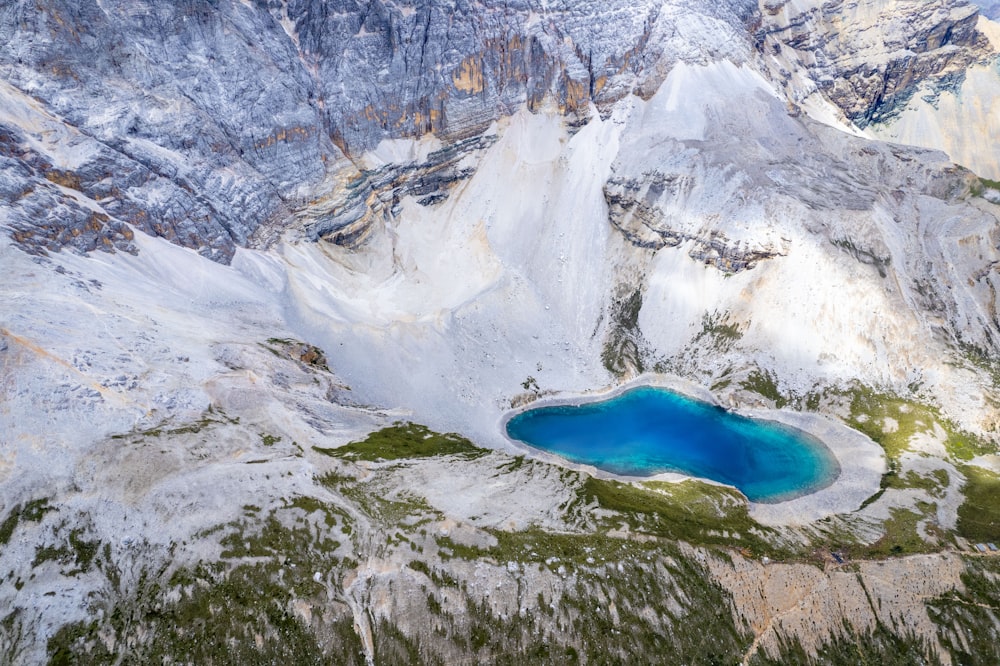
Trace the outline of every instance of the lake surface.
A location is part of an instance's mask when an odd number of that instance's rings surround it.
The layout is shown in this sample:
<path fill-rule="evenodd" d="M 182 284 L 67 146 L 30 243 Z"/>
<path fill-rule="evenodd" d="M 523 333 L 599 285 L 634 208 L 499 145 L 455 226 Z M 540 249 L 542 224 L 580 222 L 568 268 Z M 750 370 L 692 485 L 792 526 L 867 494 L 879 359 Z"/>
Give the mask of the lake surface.
<path fill-rule="evenodd" d="M 771 421 L 755 420 L 728 412 L 720 407 L 661 388 L 643 387 L 632 389 L 607 400 L 570 406 L 550 406 L 527 410 L 511 418 L 506 426 L 508 436 L 535 448 L 558 455 L 570 461 L 590 465 L 615 474 L 631 476 L 649 476 L 665 472 L 678 472 L 735 486 L 754 502 L 777 502 L 812 493 L 832 483 L 841 470 L 830 449 L 818 439 L 802 431 Z"/>

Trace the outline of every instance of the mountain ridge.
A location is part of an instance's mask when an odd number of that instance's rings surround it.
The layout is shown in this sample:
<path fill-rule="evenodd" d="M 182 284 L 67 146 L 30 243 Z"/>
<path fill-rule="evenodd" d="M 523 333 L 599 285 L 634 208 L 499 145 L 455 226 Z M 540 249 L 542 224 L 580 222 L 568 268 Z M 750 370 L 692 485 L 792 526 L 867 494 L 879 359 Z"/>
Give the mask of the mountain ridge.
<path fill-rule="evenodd" d="M 991 91 L 998 90 L 992 25 L 959 1 L 539 3 L 314 2 L 128 3 L 11 3 L 0 10 L 0 255 L 4 309 L 0 316 L 0 594 L 0 662 L 338 663 L 543 662 L 835 663 L 841 661 L 960 663 L 997 658 L 996 559 L 974 548 L 997 535 L 1000 210 L 990 171 Z M 543 398 L 591 398 L 632 382 L 670 386 L 735 411 L 853 433 L 865 471 L 793 504 L 756 505 L 731 488 L 692 479 L 623 480 L 542 455 L 504 437 L 504 417 Z M 923 147 L 878 139 L 918 137 Z"/>

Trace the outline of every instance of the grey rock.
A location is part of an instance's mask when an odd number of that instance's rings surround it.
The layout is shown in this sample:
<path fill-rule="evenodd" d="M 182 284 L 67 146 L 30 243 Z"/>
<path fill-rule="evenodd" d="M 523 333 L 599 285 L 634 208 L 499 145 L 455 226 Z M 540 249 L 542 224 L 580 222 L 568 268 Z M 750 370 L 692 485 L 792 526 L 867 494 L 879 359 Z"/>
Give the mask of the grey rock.
<path fill-rule="evenodd" d="M 726 273 L 736 273 L 753 268 L 758 262 L 780 255 L 780 251 L 770 247 L 745 247 L 728 239 L 724 233 L 716 231 L 697 234 L 672 228 L 669 213 L 651 202 L 665 196 L 678 197 L 690 192 L 690 181 L 682 176 L 652 172 L 643 180 L 612 179 L 605 187 L 604 192 L 609 211 L 609 221 L 630 242 L 639 247 L 655 250 L 691 242 L 689 257 Z"/>
<path fill-rule="evenodd" d="M 427 160 L 419 163 L 392 164 L 370 171 L 362 171 L 360 175 L 346 184 L 343 196 L 336 198 L 337 205 L 328 213 L 312 210 L 315 220 L 306 223 L 307 234 L 315 240 L 320 238 L 347 247 L 356 247 L 367 238 L 376 222 L 390 218 L 397 214 L 401 199 L 405 196 L 419 197 L 418 204 L 432 206 L 447 199 L 449 188 L 475 173 L 471 167 L 459 167 L 459 163 L 470 154 L 478 154 L 496 142 L 496 136 L 482 135 L 458 141 L 428 155 Z"/>
<path fill-rule="evenodd" d="M 848 119 L 860 127 L 887 121 L 896 116 L 923 84 L 937 94 L 960 84 L 966 68 L 974 63 L 987 61 L 994 55 L 985 36 L 977 30 L 978 9 L 964 0 L 894 1 L 870 0 L 848 3 L 837 0 L 799 6 L 784 0 L 762 2 L 761 25 L 756 33 L 756 45 L 774 70 L 776 57 L 805 72 L 826 97 L 840 108 Z M 776 72 L 775 79 L 786 78 L 793 87 L 789 72 Z M 874 14 L 877 18 L 861 22 L 862 18 Z"/>
<path fill-rule="evenodd" d="M 0 114 L 0 185 L 5 201 L 13 202 L 0 221 L 26 250 L 40 253 L 64 247 L 134 251 L 123 224 L 195 249 L 210 259 L 227 262 L 238 245 L 267 245 L 284 226 L 303 215 L 314 216 L 313 201 L 327 199 L 351 164 L 344 154 L 357 155 L 385 138 L 435 133 L 450 143 L 481 134 L 493 121 L 522 107 L 556 106 L 576 123 L 586 119 L 591 102 L 603 108 L 631 92 L 652 93 L 672 62 L 724 55 L 740 59 L 750 52 L 745 26 L 754 14 L 754 2 L 737 0 L 722 3 L 688 0 L 664 7 L 653 1 L 597 3 L 562 2 L 355 2 L 351 0 L 246 3 L 233 0 L 176 3 L 44 0 L 41 4 L 18 0 L 0 10 L 0 73 L 8 106 L 23 105 L 30 114 Z M 93 224 L 66 199 L 77 195 L 45 186 L 48 181 L 77 192 L 109 218 Z M 442 200 L 438 186 L 425 182 L 408 187 L 426 205 Z M 41 124 L 55 140 L 39 143 L 31 133 Z M 63 207 L 57 217 L 37 215 Z M 40 194 L 20 204 L 34 190 Z"/>
<path fill-rule="evenodd" d="M 37 255 L 62 249 L 136 252 L 131 229 L 166 238 L 216 261 L 229 262 L 237 246 L 267 246 L 289 225 L 299 224 L 308 236 L 352 247 L 364 242 L 375 221 L 391 217 L 403 196 L 431 206 L 447 198 L 449 185 L 471 175 L 453 156 L 484 147 L 483 133 L 494 121 L 523 107 L 558 109 L 575 128 L 628 94 L 650 97 L 676 62 L 749 61 L 779 52 L 808 72 L 823 92 L 860 126 L 889 118 L 921 85 L 927 95 L 959 85 L 966 66 L 987 56 L 974 7 L 958 0 L 889 3 L 876 25 L 860 25 L 856 4 L 830 1 L 798 11 L 786 2 L 681 0 L 672 3 L 634 2 L 451 0 L 447 2 L 323 0 L 175 3 L 45 0 L 39 3 L 16 0 L 0 11 L 0 95 L 9 111 L 0 113 L 0 223 L 20 247 Z M 351 161 L 384 139 L 426 135 L 437 134 L 447 148 L 424 164 L 390 165 L 370 173 Z M 815 206 L 836 195 L 851 208 L 868 209 L 876 195 L 837 177 L 815 180 Z M 723 240 L 705 238 L 699 258 L 731 257 L 734 266 L 747 266 L 766 249 L 735 250 Z M 770 171 L 800 180 L 801 159 L 795 167 L 775 166 Z M 877 36 L 857 47 L 856 30 Z M 628 204 L 635 220 L 645 215 L 641 206 Z M 667 227 L 657 240 L 640 242 L 673 242 Z M 770 71 L 780 83 L 789 73 Z M 612 182 L 608 197 L 620 196 Z"/>

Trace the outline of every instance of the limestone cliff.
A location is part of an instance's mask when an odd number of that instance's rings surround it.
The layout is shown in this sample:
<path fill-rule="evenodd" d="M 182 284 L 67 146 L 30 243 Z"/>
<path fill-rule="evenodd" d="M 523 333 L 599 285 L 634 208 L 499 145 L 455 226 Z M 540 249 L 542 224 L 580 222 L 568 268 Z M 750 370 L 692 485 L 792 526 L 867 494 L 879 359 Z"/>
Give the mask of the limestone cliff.
<path fill-rule="evenodd" d="M 13 2 L 0 13 L 0 65 L 6 225 L 23 246 L 37 252 L 69 245 L 83 251 L 98 248 L 132 250 L 124 225 L 164 237 L 220 261 L 230 261 L 235 246 L 268 244 L 295 217 L 323 218 L 346 196 L 343 186 L 363 177 L 351 161 L 387 138 L 434 134 L 447 143 L 482 134 L 491 123 L 522 108 L 552 108 L 584 123 L 593 103 L 604 113 L 627 94 L 652 95 L 675 63 L 760 57 L 794 102 L 817 90 L 861 127 L 894 118 L 918 89 L 949 90 L 960 84 L 966 68 L 988 57 L 987 41 L 977 29 L 975 8 L 957 2 L 841 3 L 728 2 L 560 3 L 352 3 L 306 2 L 157 4 L 101 2 L 65 3 L 54 0 L 37 5 Z M 362 213 L 329 224 L 354 224 Z"/>
<path fill-rule="evenodd" d="M 613 4 L 451 3 L 328 2 L 206 3 L 53 2 L 13 2 L 0 11 L 0 66 L 6 223 L 23 246 L 37 252 L 60 247 L 132 249 L 120 228 L 123 223 L 198 250 L 211 258 L 228 262 L 235 246 L 266 242 L 297 213 L 337 192 L 337 184 L 357 177 L 344 152 L 356 157 L 386 138 L 434 133 L 448 142 L 482 133 L 493 121 L 525 105 L 533 109 L 547 105 L 585 119 L 590 102 L 605 106 L 634 91 L 654 91 L 657 80 L 676 59 L 742 53 L 742 22 L 750 11 L 748 3 Z M 55 222 L 47 211 L 66 210 Z"/>

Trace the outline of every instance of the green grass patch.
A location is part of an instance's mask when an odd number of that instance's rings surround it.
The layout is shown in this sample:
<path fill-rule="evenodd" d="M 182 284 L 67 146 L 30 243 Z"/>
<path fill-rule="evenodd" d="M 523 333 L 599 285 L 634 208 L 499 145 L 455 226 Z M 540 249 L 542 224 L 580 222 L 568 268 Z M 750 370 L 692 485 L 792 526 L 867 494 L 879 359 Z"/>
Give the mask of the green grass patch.
<path fill-rule="evenodd" d="M 694 338 L 695 342 L 705 339 L 710 340 L 711 347 L 717 351 L 729 351 L 735 343 L 743 337 L 743 331 L 739 325 L 729 321 L 730 312 L 722 313 L 715 311 L 711 313 L 706 312 L 702 318 L 702 328 Z"/>
<path fill-rule="evenodd" d="M 970 194 L 975 197 L 983 197 L 988 190 L 1000 191 L 1000 182 L 986 178 L 981 177 L 977 177 L 970 187 Z"/>
<path fill-rule="evenodd" d="M 675 483 L 651 482 L 638 485 L 587 477 L 581 491 L 582 498 L 599 506 L 619 513 L 631 529 L 657 536 L 697 544 L 749 549 L 752 553 L 769 555 L 774 557 L 787 556 L 776 544 L 774 531 L 757 524 L 749 515 L 747 502 L 736 490 L 692 480 Z"/>
<path fill-rule="evenodd" d="M 993 472 L 976 466 L 962 466 L 961 471 L 966 478 L 966 484 L 963 489 L 965 500 L 959 508 L 957 532 L 963 537 L 973 542 L 989 542 L 1000 543 L 1000 476 Z"/>
<path fill-rule="evenodd" d="M 945 423 L 948 430 L 948 436 L 945 442 L 945 446 L 950 456 L 959 461 L 969 461 L 978 456 L 997 452 L 995 446 L 965 431 L 955 430 L 953 424 Z"/>
<path fill-rule="evenodd" d="M 939 408 L 910 400 L 890 393 L 879 392 L 867 387 L 856 387 L 845 394 L 850 398 L 850 415 L 846 422 L 849 426 L 863 433 L 882 446 L 890 460 L 898 460 L 901 454 L 908 450 L 913 436 L 922 433 L 935 434 L 935 423 L 945 432 L 944 445 L 949 455 L 956 460 L 968 460 L 975 456 L 995 451 L 993 446 L 970 433 L 960 430 L 950 421 L 942 417 Z"/>
<path fill-rule="evenodd" d="M 508 462 L 502 463 L 496 468 L 503 473 L 512 473 L 518 471 L 523 467 L 532 465 L 534 461 L 527 462 L 524 455 L 517 455 L 510 459 Z"/>
<path fill-rule="evenodd" d="M 324 454 L 352 460 L 387 461 L 449 455 L 461 455 L 474 458 L 484 455 L 489 451 L 475 446 L 467 439 L 456 434 L 438 434 L 419 424 L 398 422 L 393 425 L 370 434 L 366 439 L 334 449 L 313 449 Z"/>
<path fill-rule="evenodd" d="M 931 496 L 939 499 L 943 497 L 949 484 L 949 475 L 945 469 L 936 469 L 926 475 L 919 474 L 911 470 L 902 475 L 895 471 L 883 475 L 883 489 L 918 489 L 926 491 Z"/>
<path fill-rule="evenodd" d="M 84 538 L 84 529 L 80 527 L 72 530 L 64 541 L 56 545 L 45 545 L 37 547 L 31 567 L 36 567 L 47 561 L 54 561 L 64 566 L 75 566 L 71 571 L 62 571 L 63 575 L 70 576 L 89 571 L 98 552 L 101 542 L 97 540 L 91 541 Z"/>
<path fill-rule="evenodd" d="M 748 374 L 746 379 L 740 382 L 740 386 L 744 389 L 754 392 L 774 402 L 775 407 L 779 409 L 789 404 L 791 398 L 782 394 L 777 384 L 776 378 L 770 371 L 764 371 L 756 370 Z"/>
<path fill-rule="evenodd" d="M 731 385 L 732 381 L 729 377 L 725 379 L 722 379 L 714 383 L 709 389 L 714 393 L 721 391 Z"/>
<path fill-rule="evenodd" d="M 892 556 L 899 556 L 937 551 L 940 547 L 923 540 L 917 532 L 918 523 L 926 518 L 934 510 L 934 506 L 918 502 L 917 511 L 907 509 L 895 508 L 890 511 L 890 518 L 883 523 L 884 535 L 873 544 L 865 546 L 853 546 L 846 549 L 852 559 L 867 558 L 883 559 Z"/>
<path fill-rule="evenodd" d="M 900 476 L 900 456 L 907 451 L 914 436 L 923 433 L 936 437 L 944 432 L 944 447 L 953 462 L 960 463 L 995 450 L 992 444 L 958 428 L 949 420 L 942 417 L 938 408 L 865 387 L 856 387 L 846 394 L 850 397 L 850 414 L 846 424 L 868 436 L 885 450 L 888 461 L 888 471 L 882 478 L 880 490 L 862 504 L 862 509 L 875 502 L 889 489 L 917 488 L 925 490 L 933 497 L 941 498 L 949 483 L 948 473 L 942 468 L 922 477 L 912 471 Z M 1000 489 L 985 470 L 965 466 L 963 471 L 969 479 L 964 491 L 966 499 L 959 511 L 959 535 L 993 534 L 992 538 L 999 538 L 993 525 L 1000 521 L 1000 507 L 994 508 L 1000 498 Z M 888 533 L 885 539 L 866 554 L 875 557 L 912 552 L 924 552 L 930 547 L 910 529 L 911 518 L 903 514 L 894 515 L 885 525 Z M 975 539 L 981 536 L 967 536 Z"/>
<path fill-rule="evenodd" d="M 158 438 L 164 436 L 173 436 L 187 434 L 196 434 L 214 426 L 222 424 L 235 425 L 240 423 L 239 417 L 230 417 L 222 411 L 209 407 L 198 420 L 182 424 L 175 427 L 168 427 L 169 422 L 163 422 L 155 427 L 144 430 L 112 435 L 109 439 L 116 440 L 128 440 L 135 441 L 147 438 Z"/>
<path fill-rule="evenodd" d="M 14 506 L 0 525 L 0 546 L 6 545 L 21 521 L 39 522 L 47 512 L 55 510 L 54 507 L 48 507 L 48 498 L 39 498 L 28 502 L 22 505 L 18 504 Z"/>

